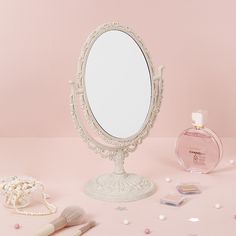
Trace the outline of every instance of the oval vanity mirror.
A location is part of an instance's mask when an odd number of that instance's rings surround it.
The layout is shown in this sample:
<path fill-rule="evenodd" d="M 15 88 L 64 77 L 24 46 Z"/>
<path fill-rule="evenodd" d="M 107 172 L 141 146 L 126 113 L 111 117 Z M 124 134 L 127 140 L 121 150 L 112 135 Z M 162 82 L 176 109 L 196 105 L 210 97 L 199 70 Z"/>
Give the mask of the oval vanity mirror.
<path fill-rule="evenodd" d="M 162 96 L 162 67 L 158 68 L 157 73 L 155 73 L 147 50 L 144 46 L 140 38 L 131 30 L 116 23 L 102 25 L 90 35 L 83 48 L 79 62 L 77 78 L 71 84 L 72 89 L 71 98 L 71 111 L 76 127 L 84 140 L 88 143 L 89 147 L 102 156 L 114 161 L 115 165 L 115 169 L 113 173 L 100 176 L 93 179 L 88 182 L 85 187 L 85 192 L 92 197 L 103 200 L 114 201 L 130 201 L 145 198 L 155 192 L 155 185 L 149 179 L 133 174 L 128 174 L 124 169 L 124 160 L 130 152 L 134 151 L 137 147 L 147 135 L 154 122 L 157 114 L 160 108 Z"/>

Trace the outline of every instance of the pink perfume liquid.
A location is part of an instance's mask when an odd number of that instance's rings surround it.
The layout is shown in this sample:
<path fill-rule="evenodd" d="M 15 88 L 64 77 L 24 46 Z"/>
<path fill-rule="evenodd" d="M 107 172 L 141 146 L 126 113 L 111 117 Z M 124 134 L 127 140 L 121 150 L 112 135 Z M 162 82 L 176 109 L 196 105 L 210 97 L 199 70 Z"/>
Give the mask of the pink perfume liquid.
<path fill-rule="evenodd" d="M 176 146 L 176 153 L 178 157 L 178 160 L 181 166 L 186 170 L 192 172 L 207 173 L 214 169 L 217 165 L 221 159 L 222 155 L 222 144 L 220 140 L 212 130 L 205 128 L 201 127 L 194 127 L 186 130 L 181 133 L 177 141 Z"/>

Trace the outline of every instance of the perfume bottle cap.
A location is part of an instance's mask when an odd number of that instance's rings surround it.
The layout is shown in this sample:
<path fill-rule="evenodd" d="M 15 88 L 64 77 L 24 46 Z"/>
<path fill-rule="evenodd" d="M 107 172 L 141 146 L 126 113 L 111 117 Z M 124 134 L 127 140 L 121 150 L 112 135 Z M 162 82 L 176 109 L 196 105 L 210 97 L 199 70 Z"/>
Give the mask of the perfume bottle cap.
<path fill-rule="evenodd" d="M 198 127 L 204 127 L 204 126 L 206 122 L 207 112 L 205 111 L 199 111 L 195 112 L 192 112 L 192 122 L 193 126 Z"/>

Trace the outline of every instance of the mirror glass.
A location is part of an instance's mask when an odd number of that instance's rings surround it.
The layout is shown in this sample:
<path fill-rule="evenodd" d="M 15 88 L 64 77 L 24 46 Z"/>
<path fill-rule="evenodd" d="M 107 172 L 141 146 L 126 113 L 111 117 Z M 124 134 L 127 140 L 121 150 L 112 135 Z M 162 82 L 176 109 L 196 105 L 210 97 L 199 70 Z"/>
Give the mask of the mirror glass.
<path fill-rule="evenodd" d="M 152 90 L 151 87 L 151 81 L 148 64 L 142 51 L 138 45 L 132 37 L 126 33 L 118 30 L 112 30 L 104 33 L 97 38 L 90 50 L 87 60 L 85 71 L 85 85 L 88 102 L 94 117 L 103 130 L 112 136 L 123 139 L 128 138 L 138 133 L 143 126 L 146 118 L 148 114 L 151 101 Z"/>

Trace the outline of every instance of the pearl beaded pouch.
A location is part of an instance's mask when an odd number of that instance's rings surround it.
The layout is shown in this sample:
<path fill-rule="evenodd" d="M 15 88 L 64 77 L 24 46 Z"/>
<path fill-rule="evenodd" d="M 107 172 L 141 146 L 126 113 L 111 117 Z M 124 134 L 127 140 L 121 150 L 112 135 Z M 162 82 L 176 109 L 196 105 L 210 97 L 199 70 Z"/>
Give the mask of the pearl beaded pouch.
<path fill-rule="evenodd" d="M 50 204 L 47 200 L 47 195 L 44 191 L 44 187 L 42 183 L 36 180 L 31 177 L 23 176 L 9 176 L 11 177 L 2 178 L 0 181 L 0 193 L 3 198 L 3 203 L 5 207 L 11 208 L 15 209 L 16 212 L 20 214 L 27 215 L 36 215 L 38 216 L 43 215 L 47 215 L 55 213 L 57 208 L 52 204 Z M 33 197 L 33 193 L 37 193 L 35 192 L 39 193 L 43 204 L 44 204 L 48 211 L 46 212 L 30 212 L 21 210 L 21 208 L 24 208 L 30 205 L 32 201 Z"/>

